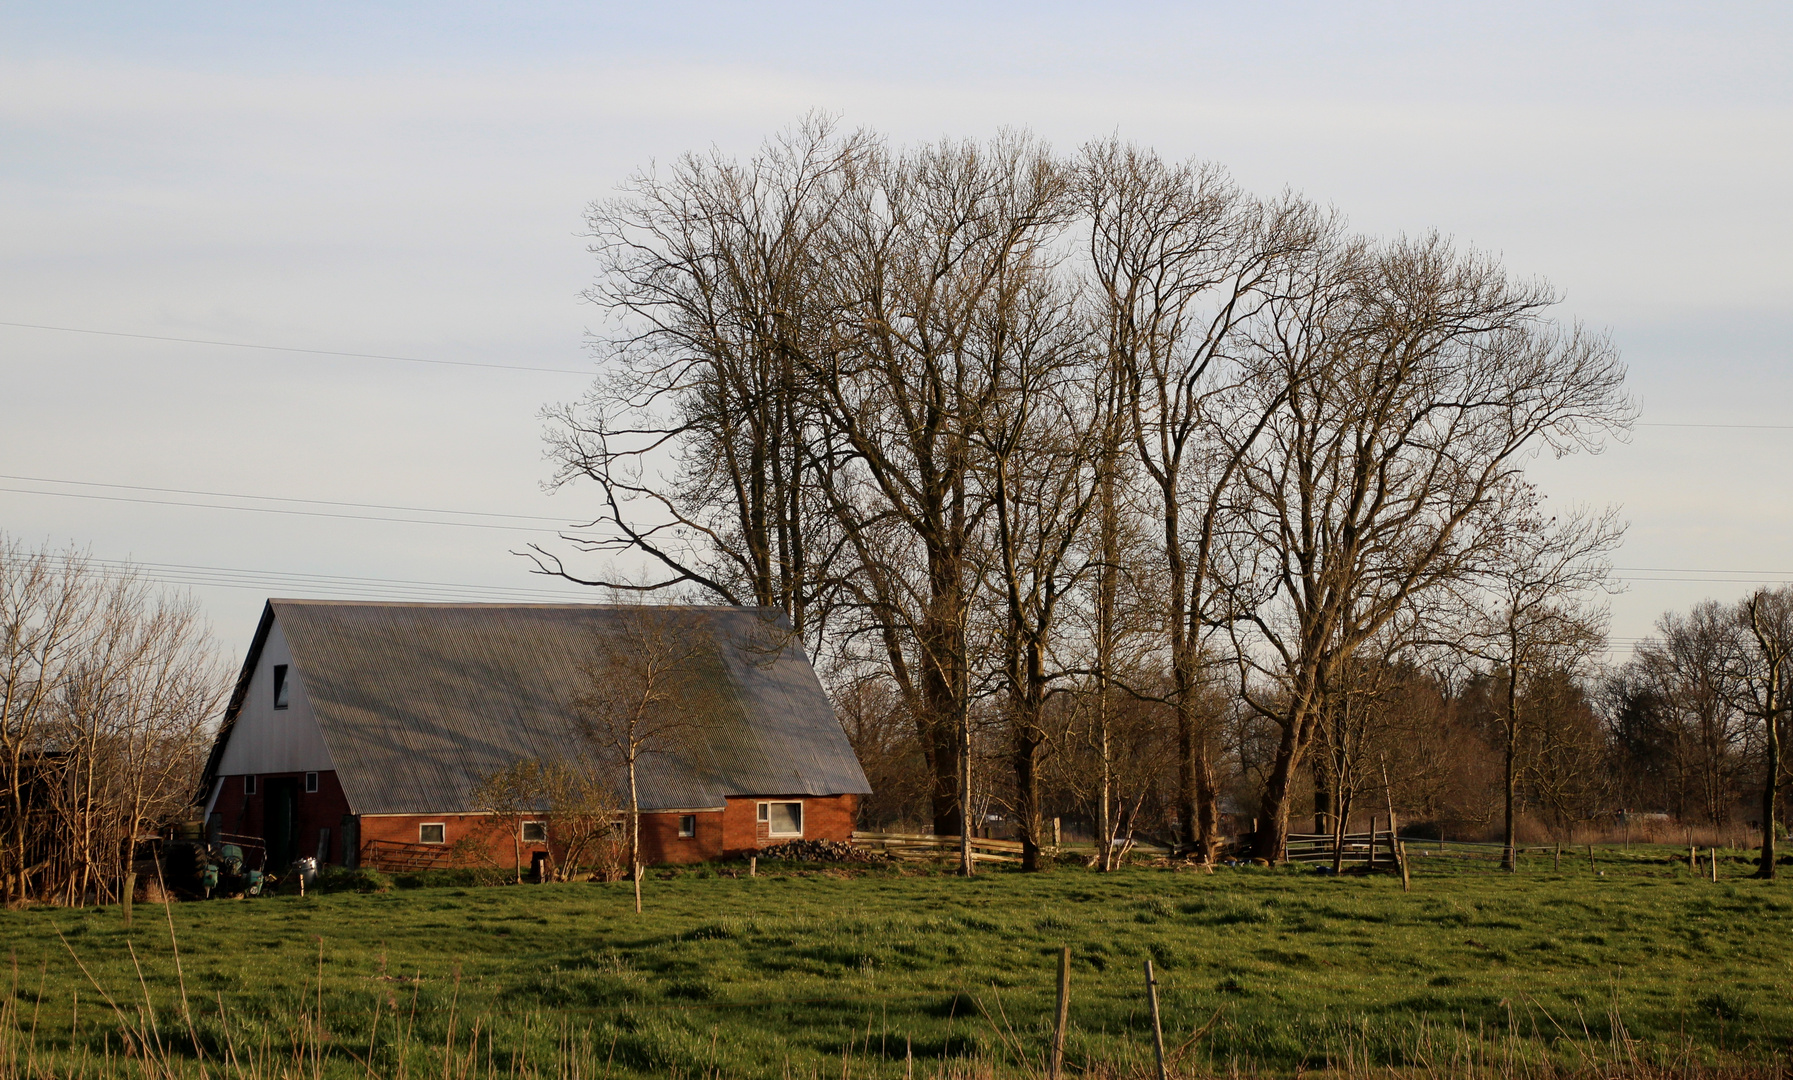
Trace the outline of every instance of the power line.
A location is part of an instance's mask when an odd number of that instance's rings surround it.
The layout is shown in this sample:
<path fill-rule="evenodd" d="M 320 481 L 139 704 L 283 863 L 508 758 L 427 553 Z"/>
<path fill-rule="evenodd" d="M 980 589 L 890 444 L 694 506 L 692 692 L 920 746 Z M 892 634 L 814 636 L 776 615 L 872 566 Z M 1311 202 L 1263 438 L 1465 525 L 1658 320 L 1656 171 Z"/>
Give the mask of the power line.
<path fill-rule="evenodd" d="M 344 520 L 435 525 L 517 532 L 543 532 L 558 531 L 537 526 L 506 525 L 481 522 L 453 521 L 336 513 L 311 510 L 285 509 L 274 507 L 236 506 L 173 500 L 163 500 L 121 496 L 113 496 L 82 492 L 62 492 L 0 487 L 0 492 L 152 505 L 213 509 L 291 516 L 306 516 Z"/>
<path fill-rule="evenodd" d="M 104 495 L 86 492 L 66 492 L 0 487 L 1 492 L 157 505 L 322 517 L 343 520 L 443 525 L 513 531 L 557 531 L 591 526 L 569 525 L 565 519 L 546 516 L 308 498 L 271 496 L 192 489 L 0 474 L 3 480 L 195 496 L 399 512 L 493 518 L 511 522 L 536 522 L 553 524 L 553 529 L 538 526 L 332 513 L 279 507 L 242 506 Z M 1733 584 L 1757 584 L 1767 580 L 1793 580 L 1793 570 L 1716 569 L 1671 567 L 1614 567 L 1622 581 L 1647 582 Z M 1750 575 L 1685 577 L 1637 576 L 1643 574 Z"/>
<path fill-rule="evenodd" d="M 1641 422 L 1636 422 L 1634 426 L 1647 427 L 1745 429 L 1762 430 L 1793 430 L 1793 425 L 1771 424 L 1723 423 L 1665 422 Z"/>
<path fill-rule="evenodd" d="M 561 373 L 591 376 L 594 372 L 584 370 L 460 361 L 344 351 L 143 334 L 6 321 L 0 321 L 0 326 L 173 343 L 179 343 L 348 358 L 360 358 L 437 365 L 538 373 Z"/>
<path fill-rule="evenodd" d="M 377 504 L 334 500 L 245 494 L 118 483 L 71 480 L 4 474 L 0 474 L 0 480 L 4 480 L 105 488 L 210 497 L 293 503 L 423 513 L 435 513 L 561 523 L 563 518 L 495 512 L 471 511 L 386 504 Z"/>
<path fill-rule="evenodd" d="M 1628 582 L 1699 583 L 1718 584 L 1765 584 L 1793 578 L 1789 575 L 1774 575 L 1764 574 L 1756 577 L 1665 577 L 1661 576 L 1649 577 L 1619 576 L 1616 580 Z"/>
<path fill-rule="evenodd" d="M 348 358 L 356 358 L 521 372 L 573 374 L 589 376 L 594 373 L 588 370 L 500 364 L 381 354 L 193 338 L 59 326 L 0 320 L 0 326 L 161 342 L 190 344 Z M 1793 430 L 1793 425 L 1776 424 L 1639 421 L 1633 426 L 1757 430 Z"/>
<path fill-rule="evenodd" d="M 554 589 L 479 585 L 465 583 L 259 570 L 188 564 L 141 562 L 63 555 L 54 557 L 68 565 L 88 565 L 104 578 L 124 578 L 137 574 L 167 584 L 199 587 L 241 589 L 265 593 L 271 590 L 288 590 L 309 593 L 327 592 L 338 598 L 485 600 L 572 601 L 574 594 Z"/>
<path fill-rule="evenodd" d="M 1619 566 L 1612 569 L 1625 573 L 1690 573 L 1713 574 L 1757 574 L 1775 576 L 1793 576 L 1793 571 L 1774 570 L 1714 569 L 1648 567 L 1629 567 Z"/>

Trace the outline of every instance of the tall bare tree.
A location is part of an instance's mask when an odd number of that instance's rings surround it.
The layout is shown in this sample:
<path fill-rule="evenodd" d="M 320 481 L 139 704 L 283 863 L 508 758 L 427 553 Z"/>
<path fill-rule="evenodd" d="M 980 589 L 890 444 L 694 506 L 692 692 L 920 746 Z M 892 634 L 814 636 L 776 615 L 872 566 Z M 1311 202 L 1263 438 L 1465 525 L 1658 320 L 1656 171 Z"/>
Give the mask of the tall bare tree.
<path fill-rule="evenodd" d="M 1199 706 L 1204 679 L 1201 645 L 1220 498 L 1237 463 L 1240 446 L 1220 446 L 1206 436 L 1215 421 L 1238 425 L 1255 434 L 1277 402 L 1262 402 L 1258 418 L 1226 414 L 1220 403 L 1234 374 L 1227 361 L 1236 328 L 1260 309 L 1279 262 L 1311 241 L 1313 214 L 1298 203 L 1267 207 L 1241 194 L 1225 173 L 1213 165 L 1167 163 L 1152 152 L 1111 140 L 1087 145 L 1080 160 L 1081 197 L 1089 225 L 1089 260 L 1109 357 L 1126 402 L 1128 432 L 1163 531 L 1157 555 L 1164 565 L 1162 625 L 1171 675 L 1170 697 L 1178 729 L 1179 810 L 1184 842 L 1211 860 L 1215 848 L 1217 791 L 1214 756 L 1218 734 Z"/>
<path fill-rule="evenodd" d="M 1760 589 L 1734 608 L 1735 632 L 1726 665 L 1725 692 L 1737 709 L 1761 726 L 1764 745 L 1761 821 L 1763 837 L 1757 876 L 1768 879 L 1776 877 L 1776 818 L 1784 763 L 1782 741 L 1784 720 L 1793 710 L 1793 589 Z"/>
<path fill-rule="evenodd" d="M 1342 236 L 1314 248 L 1290 270 L 1253 328 L 1254 372 L 1246 386 L 1257 399 L 1280 402 L 1262 436 L 1246 450 L 1229 523 L 1232 559 L 1227 610 L 1245 702 L 1280 728 L 1279 746 L 1263 787 L 1256 855 L 1281 858 L 1296 771 L 1313 741 L 1319 717 L 1351 657 L 1420 598 L 1481 566 L 1503 533 L 1501 496 L 1520 479 L 1526 456 L 1536 448 L 1597 450 L 1603 437 L 1628 423 L 1632 408 L 1622 392 L 1624 368 L 1603 338 L 1548 323 L 1543 314 L 1555 298 L 1544 286 L 1515 283 L 1489 257 L 1459 254 L 1437 236 L 1376 246 Z"/>
<path fill-rule="evenodd" d="M 1089 383 L 1101 373 L 1089 363 L 1083 326 L 1071 295 L 1049 278 L 1025 273 L 1005 292 L 1004 311 L 982 348 L 991 363 L 1007 369 L 990 380 L 1007 388 L 985 412 L 976 434 L 978 467 L 975 477 L 988 502 L 991 527 L 981 574 L 989 582 L 1005 715 L 1024 870 L 1039 870 L 1042 841 L 1040 757 L 1048 745 L 1047 700 L 1054 686 L 1070 674 L 1063 616 L 1087 567 L 1084 527 L 1100 495 L 1098 422 L 1091 405 L 1103 395 Z"/>
<path fill-rule="evenodd" d="M 1502 719 L 1503 751 L 1503 868 L 1516 871 L 1515 802 L 1519 779 L 1519 755 L 1528 719 L 1520 711 L 1527 681 L 1583 668 L 1605 645 L 1605 613 L 1593 597 L 1612 588 L 1609 556 L 1623 538 L 1624 526 L 1613 509 L 1597 513 L 1580 508 L 1548 519 L 1535 509 L 1535 496 L 1528 486 L 1515 490 L 1504 529 L 1483 570 L 1462 583 L 1480 589 L 1479 595 L 1465 597 L 1465 609 L 1474 614 L 1459 647 L 1505 674 Z"/>
<path fill-rule="evenodd" d="M 820 431 L 798 383 L 799 360 L 834 330 L 819 253 L 856 161 L 871 149 L 864 135 L 838 136 L 830 120 L 814 114 L 742 164 L 717 153 L 684 155 L 663 175 L 649 171 L 633 176 L 621 197 L 592 205 L 586 215 L 601 275 L 585 296 L 611 318 L 611 331 L 595 339 L 605 372 L 582 403 L 548 409 L 550 454 L 557 464 L 556 486 L 581 480 L 597 488 L 601 509 L 589 532 L 567 534 L 562 540 L 584 555 L 635 555 L 649 566 L 645 580 L 632 580 L 607 558 L 570 564 L 557 552 L 532 544 L 537 570 L 587 584 L 641 591 L 695 585 L 727 603 L 778 608 L 787 614 L 797 635 L 811 634 L 811 610 L 824 590 L 827 517 L 813 513 L 806 476 Z"/>
<path fill-rule="evenodd" d="M 830 349 L 809 355 L 803 373 L 840 456 L 824 474 L 835 521 L 853 551 L 869 629 L 881 638 L 892 675 L 912 702 L 934 778 L 934 829 L 961 835 L 961 871 L 970 873 L 971 664 L 966 640 L 975 582 L 975 539 L 985 522 L 985 500 L 975 484 L 977 432 L 992 404 L 1007 393 L 1005 368 L 989 363 L 984 349 L 1014 327 L 1008 291 L 1021 279 L 1016 269 L 1037 262 L 1068 212 L 1068 179 L 1046 149 L 1025 136 L 1006 135 L 987 144 L 945 143 L 871 161 L 841 212 L 823 257 L 834 269 L 831 304 L 841 315 Z M 910 556 L 899 565 L 881 557 L 888 548 Z"/>

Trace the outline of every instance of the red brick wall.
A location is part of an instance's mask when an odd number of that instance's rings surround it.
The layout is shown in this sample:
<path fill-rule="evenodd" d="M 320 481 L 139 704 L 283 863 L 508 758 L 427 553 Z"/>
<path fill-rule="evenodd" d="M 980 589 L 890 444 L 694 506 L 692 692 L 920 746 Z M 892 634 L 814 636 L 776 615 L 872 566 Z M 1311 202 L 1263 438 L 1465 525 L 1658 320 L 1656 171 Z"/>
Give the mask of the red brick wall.
<path fill-rule="evenodd" d="M 643 861 L 648 865 L 693 863 L 720 858 L 723 853 L 723 813 L 718 811 L 695 812 L 695 836 L 688 838 L 678 837 L 678 818 L 684 815 L 673 813 L 643 813 L 640 824 Z"/>
<path fill-rule="evenodd" d="M 330 835 L 326 863 L 343 862 L 343 818 L 350 814 L 350 808 L 334 771 L 318 772 L 318 792 L 304 792 L 304 773 L 287 773 L 258 776 L 256 795 L 244 795 L 244 776 L 226 776 L 212 812 L 219 816 L 223 833 L 252 837 L 265 841 L 265 795 L 269 780 L 287 778 L 295 780 L 294 818 L 296 843 L 295 858 L 316 855 L 320 829 L 330 829 Z M 255 866 L 257 856 L 249 855 L 250 865 Z"/>
<path fill-rule="evenodd" d="M 849 794 L 832 796 L 765 796 L 729 798 L 722 814 L 723 853 L 729 855 L 747 853 L 792 837 L 768 837 L 761 833 L 757 817 L 757 804 L 766 801 L 799 801 L 803 803 L 803 839 L 849 840 L 855 826 L 858 796 Z"/>
<path fill-rule="evenodd" d="M 850 839 L 857 813 L 857 795 L 822 796 L 775 796 L 728 799 L 724 810 L 696 812 L 696 837 L 678 837 L 678 813 L 643 813 L 641 823 L 643 861 L 650 865 L 685 864 L 745 854 L 786 838 L 756 838 L 757 803 L 763 801 L 801 801 L 804 805 L 803 838 Z M 479 815 L 423 815 L 367 816 L 361 819 L 361 841 L 384 840 L 416 845 L 421 823 L 443 823 L 446 846 L 467 838 L 485 846 L 487 857 L 501 867 L 511 867 L 514 856 L 508 829 Z M 524 844 L 523 865 L 528 868 L 532 851 L 547 850 L 547 844 Z"/>
<path fill-rule="evenodd" d="M 491 821 L 483 814 L 426 814 L 422 815 L 365 815 L 360 818 L 363 861 L 369 842 L 378 840 L 413 845 L 420 844 L 420 826 L 424 824 L 443 824 L 445 849 L 464 842 L 483 848 L 485 858 L 473 861 L 489 862 L 503 869 L 512 869 L 518 854 L 518 846 L 513 844 L 508 823 Z M 546 850 L 548 845 L 540 842 L 527 842 L 520 845 L 522 869 L 527 873 L 534 853 Z"/>
<path fill-rule="evenodd" d="M 488 821 L 483 815 L 368 815 L 362 818 L 362 843 L 375 840 L 419 844 L 419 827 L 427 822 L 444 824 L 445 847 L 464 842 L 484 847 L 484 857 L 502 868 L 512 867 L 515 854 L 507 824 Z M 717 858 L 721 852 L 721 812 L 697 812 L 695 838 L 678 837 L 678 814 L 643 814 L 641 825 L 643 856 L 648 865 L 668 863 L 693 863 Z M 533 852 L 548 851 L 548 843 L 532 842 L 522 844 L 522 865 L 528 869 Z"/>

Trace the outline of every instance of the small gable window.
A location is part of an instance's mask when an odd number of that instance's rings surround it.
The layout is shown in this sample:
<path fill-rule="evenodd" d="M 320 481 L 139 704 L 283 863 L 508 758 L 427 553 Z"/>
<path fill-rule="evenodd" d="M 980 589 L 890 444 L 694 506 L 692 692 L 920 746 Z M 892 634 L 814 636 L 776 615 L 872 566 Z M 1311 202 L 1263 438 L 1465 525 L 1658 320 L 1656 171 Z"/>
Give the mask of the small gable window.
<path fill-rule="evenodd" d="M 419 824 L 419 842 L 425 844 L 443 844 L 445 840 L 445 825 L 440 823 Z"/>
<path fill-rule="evenodd" d="M 288 665 L 278 664 L 273 666 L 273 709 L 285 709 L 289 706 L 290 687 L 288 676 Z"/>
<path fill-rule="evenodd" d="M 304 789 L 306 793 L 316 793 L 319 789 L 319 774 L 315 772 L 306 772 L 304 778 Z"/>
<path fill-rule="evenodd" d="M 678 837 L 683 838 L 694 838 L 696 834 L 696 815 L 679 815 L 678 824 Z"/>
<path fill-rule="evenodd" d="M 546 823 L 542 821 L 523 821 L 521 827 L 521 839 L 525 842 L 546 842 Z"/>
<path fill-rule="evenodd" d="M 253 795 L 257 793 L 257 777 L 254 775 L 246 775 L 243 779 L 243 790 L 245 795 Z"/>

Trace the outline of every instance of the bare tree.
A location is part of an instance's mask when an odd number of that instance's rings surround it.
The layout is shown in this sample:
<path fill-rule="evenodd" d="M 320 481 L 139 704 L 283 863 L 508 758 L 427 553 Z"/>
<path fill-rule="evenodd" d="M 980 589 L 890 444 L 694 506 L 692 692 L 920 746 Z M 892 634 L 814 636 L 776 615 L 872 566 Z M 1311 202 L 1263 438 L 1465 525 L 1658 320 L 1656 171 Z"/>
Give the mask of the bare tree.
<path fill-rule="evenodd" d="M 832 306 L 841 313 L 836 342 L 808 358 L 803 371 L 839 454 L 821 474 L 834 519 L 852 556 L 866 629 L 881 641 L 890 674 L 913 704 L 934 778 L 934 830 L 961 835 L 961 871 L 970 874 L 971 664 L 966 640 L 975 582 L 974 541 L 983 522 L 985 501 L 974 482 L 976 434 L 991 403 L 1003 397 L 1005 372 L 980 351 L 1014 318 L 1005 293 L 1019 282 L 1017 268 L 1035 263 L 1068 212 L 1068 180 L 1044 148 L 1025 136 L 1006 135 L 986 145 L 945 143 L 871 161 L 839 215 L 823 258 L 834 267 Z"/>
<path fill-rule="evenodd" d="M 1535 510 L 1531 489 L 1522 487 L 1512 496 L 1518 505 L 1506 511 L 1509 520 L 1483 571 L 1463 583 L 1481 588 L 1480 595 L 1466 598 L 1466 608 L 1474 614 L 1459 647 L 1505 674 L 1502 716 L 1503 754 L 1503 868 L 1516 871 L 1515 802 L 1519 779 L 1518 759 L 1528 721 L 1520 711 L 1526 681 L 1583 668 L 1604 646 L 1605 611 L 1591 600 L 1591 594 L 1612 589 L 1609 555 L 1623 539 L 1624 526 L 1612 509 L 1597 514 L 1580 508 L 1561 517 L 1545 518 Z"/>
<path fill-rule="evenodd" d="M 1315 248 L 1290 270 L 1253 330 L 1255 372 L 1245 386 L 1257 400 L 1280 402 L 1264 432 L 1245 452 L 1231 516 L 1227 611 L 1245 702 L 1281 729 L 1279 745 L 1263 790 L 1256 855 L 1281 858 L 1295 774 L 1315 736 L 1317 722 L 1349 659 L 1419 598 L 1481 566 L 1503 533 L 1501 496 L 1519 479 L 1526 456 L 1540 445 L 1560 453 L 1599 448 L 1601 437 L 1628 424 L 1632 409 L 1622 392 L 1624 370 L 1606 341 L 1577 329 L 1559 329 L 1542 318 L 1554 296 L 1542 286 L 1515 284 L 1488 257 L 1460 255 L 1436 237 L 1375 247 L 1341 236 Z"/>
<path fill-rule="evenodd" d="M 626 778 L 628 857 L 637 913 L 641 912 L 641 858 L 639 766 L 648 756 L 689 753 L 716 710 L 717 645 L 699 614 L 673 606 L 622 606 L 594 632 L 588 659 L 581 665 L 582 685 L 572 703 L 581 731 L 601 759 L 613 762 Z"/>
<path fill-rule="evenodd" d="M 986 546 L 984 577 L 993 585 L 994 630 L 1015 788 L 1014 813 L 1020 825 L 1023 869 L 1039 870 L 1042 839 L 1040 756 L 1050 744 L 1046 702 L 1054 686 L 1068 675 L 1062 616 L 1086 568 L 1083 529 L 1100 492 L 1096 473 L 1099 448 L 1091 406 L 1090 372 L 1082 330 L 1070 297 L 1049 281 L 1022 281 L 1007 291 L 1006 311 L 982 348 L 991 363 L 1008 369 L 990 381 L 1008 387 L 985 412 L 976 433 L 979 467 L 976 478 L 987 498 L 993 528 Z"/>
<path fill-rule="evenodd" d="M 818 349 L 834 327 L 818 253 L 855 161 L 871 148 L 865 136 L 838 137 L 829 119 L 813 114 L 743 164 L 715 152 L 682 156 L 664 176 L 648 171 L 632 177 L 622 197 L 592 205 L 586 215 L 601 276 L 585 296 L 612 317 L 612 331 L 594 340 L 606 370 L 582 403 L 548 409 L 550 454 L 557 463 L 556 486 L 582 481 L 596 487 L 602 509 L 591 524 L 600 534 L 572 533 L 562 539 L 582 554 L 643 556 L 651 568 L 646 581 L 630 580 L 601 563 L 597 577 L 537 544 L 529 552 L 539 571 L 587 584 L 636 592 L 695 585 L 727 603 L 777 608 L 787 614 L 797 635 L 811 634 L 810 609 L 825 593 L 827 516 L 817 513 L 807 475 L 821 432 L 799 384 L 799 357 Z"/>
<path fill-rule="evenodd" d="M 619 852 L 624 815 L 619 804 L 613 771 L 582 757 L 569 761 L 557 760 L 544 763 L 541 768 L 541 788 L 546 800 L 547 836 L 556 879 L 566 881 L 590 861 L 598 875 L 609 881 L 622 870 Z"/>
<path fill-rule="evenodd" d="M 1668 612 L 1656 622 L 1657 636 L 1640 643 L 1632 659 L 1614 680 L 1616 733 L 1630 753 L 1649 759 L 1647 767 L 1664 772 L 1663 805 L 1687 820 L 1697 816 L 1713 826 L 1727 822 L 1740 797 L 1750 735 L 1749 722 L 1725 692 L 1726 668 L 1736 629 L 1732 611 L 1713 600 L 1695 605 L 1687 614 Z"/>
<path fill-rule="evenodd" d="M 1209 860 L 1218 848 L 1220 791 L 1257 804 L 1259 855 L 1280 855 L 1292 788 L 1324 717 L 1353 725 L 1351 658 L 1366 645 L 1390 664 L 1429 597 L 1485 563 L 1511 521 L 1503 504 L 1533 450 L 1593 449 L 1629 420 L 1620 365 L 1604 340 L 1547 319 L 1553 296 L 1435 238 L 1379 244 L 1348 235 L 1337 218 L 1298 198 L 1251 199 L 1214 166 L 1172 164 L 1111 139 L 1062 162 L 1025 134 L 899 150 L 813 118 L 742 163 L 711 152 L 635 178 L 621 200 L 594 206 L 589 219 L 603 274 L 589 296 L 617 318 L 599 342 L 607 375 L 584 405 L 553 412 L 559 481 L 595 485 L 603 504 L 591 528 L 564 541 L 591 554 L 631 554 L 655 569 L 638 588 L 699 588 L 724 601 L 782 608 L 843 687 L 876 687 L 889 699 L 858 713 L 892 762 L 919 763 L 935 833 L 958 833 L 967 874 L 976 800 L 1009 798 L 1035 850 L 1047 797 L 1090 806 L 1099 832 L 1111 831 L 1135 724 L 1165 723 L 1175 739 L 1124 799 Z M 1428 801 L 1466 767 L 1447 722 L 1420 767 Z M 586 574 L 537 548 L 537 569 L 592 583 L 618 583 L 629 568 Z M 992 752 L 997 724 L 1014 782 L 973 777 Z M 1046 734 L 1074 725 L 1090 745 L 1053 746 Z M 1037 402 L 1072 420 L 1047 432 Z M 1082 323 L 1067 317 L 1070 283 L 1080 288 Z M 1249 718 L 1221 692 L 1232 672 Z M 1077 687 L 1077 702 L 1048 706 L 1058 687 Z M 1327 780 L 1320 799 L 1349 800 Z"/>
<path fill-rule="evenodd" d="M 228 686 L 194 602 L 187 598 L 157 595 L 132 568 L 100 570 L 82 553 L 33 552 L 0 535 L 0 891 L 9 902 L 32 898 L 74 904 L 117 897 L 128 882 L 138 841 L 185 813 L 200 771 L 206 732 Z"/>
<path fill-rule="evenodd" d="M 1165 163 L 1153 153 L 1112 139 L 1085 147 L 1080 174 L 1083 209 L 1089 220 L 1089 259 L 1109 356 L 1125 400 L 1129 433 L 1163 533 L 1157 556 L 1164 563 L 1163 628 L 1171 672 L 1170 700 L 1178 728 L 1179 811 L 1185 843 L 1211 861 L 1215 847 L 1217 784 L 1214 758 L 1217 734 L 1197 706 L 1205 679 L 1200 650 L 1221 494 L 1228 486 L 1243 444 L 1219 446 L 1207 438 L 1209 425 L 1220 421 L 1255 434 L 1280 402 L 1263 401 L 1259 417 L 1218 414 L 1231 375 L 1226 361 L 1236 328 L 1262 305 L 1278 261 L 1311 241 L 1313 213 L 1297 203 L 1268 208 L 1242 195 L 1222 170 L 1210 165 Z"/>
<path fill-rule="evenodd" d="M 1793 587 L 1759 590 L 1734 608 L 1736 630 L 1725 668 L 1725 692 L 1735 708 L 1761 726 L 1764 743 L 1761 820 L 1763 839 L 1757 876 L 1768 879 L 1776 877 L 1776 820 L 1781 778 L 1783 770 L 1782 731 L 1785 716 L 1793 712 L 1789 683 L 1793 678 Z"/>
<path fill-rule="evenodd" d="M 543 810 L 545 799 L 544 767 L 538 760 L 520 759 L 483 777 L 473 785 L 469 797 L 469 804 L 481 811 L 489 822 L 507 830 L 513 847 L 514 861 L 514 881 L 519 884 L 523 881 L 521 868 L 522 830 L 524 821 Z"/>

